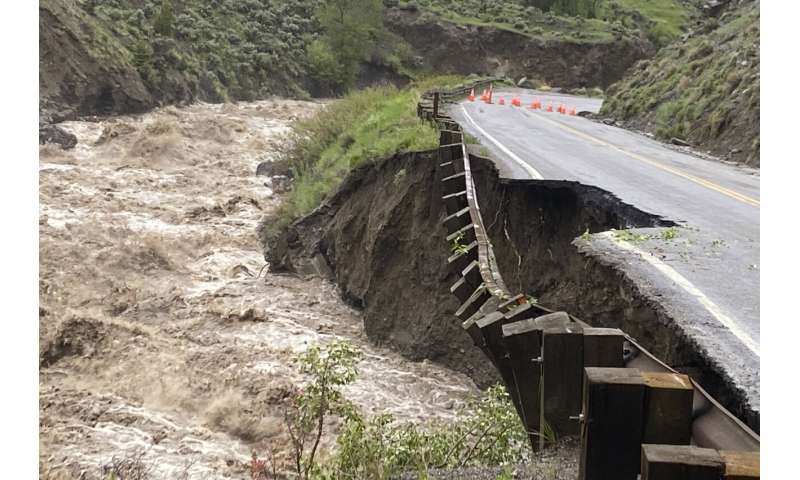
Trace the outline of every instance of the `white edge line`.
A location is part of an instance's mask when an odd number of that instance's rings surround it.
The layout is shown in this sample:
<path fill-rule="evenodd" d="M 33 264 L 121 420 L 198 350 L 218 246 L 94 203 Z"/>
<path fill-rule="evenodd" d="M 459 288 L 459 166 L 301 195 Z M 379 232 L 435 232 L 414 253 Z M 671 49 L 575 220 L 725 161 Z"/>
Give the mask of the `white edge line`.
<path fill-rule="evenodd" d="M 623 249 L 636 254 L 671 280 L 692 296 L 713 316 L 724 326 L 750 349 L 754 354 L 760 358 L 760 346 L 745 332 L 713 302 L 687 279 L 671 267 L 663 262 L 654 255 L 643 251 L 626 241 L 616 238 L 612 232 L 602 232 L 595 235 L 610 240 Z"/>
<path fill-rule="evenodd" d="M 521 167 L 529 174 L 532 179 L 543 180 L 544 178 L 539 172 L 528 164 L 493 137 L 477 124 L 468 113 L 464 105 L 460 105 L 467 119 L 480 133 L 490 141 L 505 154 Z"/>

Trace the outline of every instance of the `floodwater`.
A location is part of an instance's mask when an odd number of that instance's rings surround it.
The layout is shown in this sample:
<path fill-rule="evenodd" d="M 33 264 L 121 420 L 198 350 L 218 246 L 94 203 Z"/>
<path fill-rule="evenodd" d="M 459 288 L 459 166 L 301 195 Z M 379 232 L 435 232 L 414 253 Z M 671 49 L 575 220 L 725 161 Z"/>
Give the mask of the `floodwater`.
<path fill-rule="evenodd" d="M 271 179 L 254 175 L 258 162 L 271 160 L 292 119 L 312 114 L 321 104 L 278 99 L 248 103 L 163 108 L 144 115 L 62 123 L 80 142 L 69 152 L 52 145 L 40 147 L 40 478 L 102 478 L 102 467 L 124 463 L 147 473 L 148 477 L 176 479 L 247 478 L 251 454 L 272 452 L 280 463 L 289 461 L 288 438 L 282 418 L 288 399 L 305 380 L 291 359 L 314 343 L 347 338 L 363 351 L 358 381 L 346 388 L 344 393 L 367 413 L 390 412 L 402 420 L 421 421 L 450 418 L 475 387 L 467 377 L 427 362 L 413 363 L 389 351 L 371 346 L 363 334 L 361 315 L 342 301 L 335 286 L 321 279 L 270 274 L 257 244 L 255 229 L 261 218 L 279 205 L 281 197 L 270 189 Z M 338 425 L 331 423 L 325 445 L 330 445 Z"/>

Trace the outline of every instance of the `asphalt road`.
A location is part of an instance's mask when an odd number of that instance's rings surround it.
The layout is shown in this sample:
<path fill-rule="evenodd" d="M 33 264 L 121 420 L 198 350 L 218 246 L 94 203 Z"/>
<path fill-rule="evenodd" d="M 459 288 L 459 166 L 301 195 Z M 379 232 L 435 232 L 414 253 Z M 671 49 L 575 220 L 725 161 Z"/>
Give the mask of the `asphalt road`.
<path fill-rule="evenodd" d="M 624 202 L 679 224 L 677 235 L 671 239 L 658 238 L 643 240 L 609 232 L 595 234 L 582 249 L 591 255 L 599 255 L 618 264 L 645 291 L 656 297 L 676 321 L 746 394 L 751 409 L 760 411 L 760 305 L 759 301 L 760 179 L 758 171 L 700 158 L 667 146 L 646 136 L 583 118 L 530 109 L 532 99 L 539 99 L 544 107 L 552 103 L 554 110 L 562 104 L 568 108 L 598 112 L 602 100 L 514 89 L 494 92 L 494 105 L 465 101 L 450 108 L 450 114 L 459 121 L 465 130 L 478 138 L 496 160 L 502 176 L 510 178 L 538 178 L 571 180 L 602 188 L 613 193 Z M 521 97 L 522 108 L 509 106 L 512 93 Z M 659 237 L 660 229 L 640 229 L 641 234 Z M 497 105 L 500 97 L 505 97 L 506 106 Z"/>

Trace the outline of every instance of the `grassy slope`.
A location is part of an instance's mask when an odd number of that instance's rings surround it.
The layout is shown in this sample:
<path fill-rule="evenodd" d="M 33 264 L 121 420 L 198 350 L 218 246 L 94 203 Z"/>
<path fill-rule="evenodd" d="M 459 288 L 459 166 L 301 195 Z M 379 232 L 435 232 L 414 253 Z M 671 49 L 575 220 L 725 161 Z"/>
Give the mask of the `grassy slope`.
<path fill-rule="evenodd" d="M 760 74 L 759 40 L 760 36 L 758 5 L 745 1 L 741 7 L 729 12 L 719 20 L 709 20 L 703 31 L 683 42 L 662 49 L 653 60 L 643 62 L 624 79 L 611 87 L 601 113 L 629 121 L 637 127 L 652 131 L 660 138 L 680 137 L 723 156 L 733 149 L 743 150 L 734 159 L 759 166 Z"/>
<path fill-rule="evenodd" d="M 525 6 L 520 2 L 488 2 L 485 11 L 481 10 L 481 0 L 418 0 L 417 4 L 422 8 L 454 23 L 491 27 L 511 31 L 534 38 L 567 40 L 577 42 L 610 42 L 619 36 L 644 34 L 655 44 L 660 46 L 679 38 L 692 15 L 697 11 L 694 0 L 606 0 L 602 3 L 596 19 L 562 16 L 542 12 L 537 9 Z"/>
<path fill-rule="evenodd" d="M 434 86 L 453 86 L 461 80 L 457 77 L 438 77 L 424 81 L 420 81 L 404 89 L 387 86 L 374 87 L 354 92 L 331 104 L 314 117 L 298 121 L 293 127 L 291 148 L 282 154 L 295 174 L 294 187 L 279 211 L 280 225 L 285 224 L 313 210 L 337 186 L 352 168 L 364 162 L 384 158 L 399 152 L 418 151 L 433 149 L 438 145 L 438 133 L 431 125 L 421 122 L 416 115 L 416 105 L 422 93 Z"/>

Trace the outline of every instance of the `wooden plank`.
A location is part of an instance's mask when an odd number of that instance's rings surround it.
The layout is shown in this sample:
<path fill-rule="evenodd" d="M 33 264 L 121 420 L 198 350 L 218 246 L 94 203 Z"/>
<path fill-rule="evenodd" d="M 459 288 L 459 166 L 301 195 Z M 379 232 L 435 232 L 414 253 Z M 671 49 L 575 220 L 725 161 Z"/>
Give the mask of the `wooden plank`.
<path fill-rule="evenodd" d="M 654 444 L 688 445 L 691 440 L 692 407 L 694 391 L 691 381 L 687 375 L 664 372 L 642 372 L 642 377 L 647 387 L 645 398 L 645 409 L 643 443 Z"/>
<path fill-rule="evenodd" d="M 464 190 L 466 185 L 466 172 L 460 172 L 453 175 L 444 178 L 440 181 L 443 183 L 443 192 L 448 195 L 454 193 Z"/>
<path fill-rule="evenodd" d="M 472 219 L 471 218 L 469 207 L 465 207 L 460 210 L 446 217 L 442 223 L 445 225 L 448 235 L 463 228 L 471 223 Z"/>
<path fill-rule="evenodd" d="M 446 211 L 448 215 L 450 215 L 466 207 L 468 207 L 468 203 L 466 195 L 466 191 L 463 191 L 455 193 L 442 196 L 442 199 L 445 204 Z"/>
<path fill-rule="evenodd" d="M 583 415 L 579 480 L 636 480 L 640 467 L 640 457 L 645 388 L 645 384 L 638 370 L 623 368 L 604 368 L 586 367 L 584 378 Z"/>
<path fill-rule="evenodd" d="M 723 450 L 719 452 L 724 464 L 724 480 L 756 480 L 760 478 L 760 452 L 730 451 Z"/>
<path fill-rule="evenodd" d="M 450 293 L 457 297 L 461 302 L 465 302 L 471 295 L 474 290 L 466 281 L 462 276 L 450 287 Z"/>
<path fill-rule="evenodd" d="M 458 241 L 461 245 L 467 245 L 472 242 L 476 240 L 475 228 L 474 224 L 471 223 L 455 231 L 447 236 L 446 240 L 449 246 L 452 246 L 454 242 Z"/>
<path fill-rule="evenodd" d="M 522 414 L 522 421 L 526 428 L 531 446 L 534 451 L 538 450 L 540 442 L 540 414 L 541 352 L 541 332 L 530 319 L 504 325 L 502 329 L 504 343 L 510 355 L 512 373 L 514 376 Z"/>
<path fill-rule="evenodd" d="M 576 435 L 580 433 L 580 423 L 570 418 L 579 415 L 581 411 L 583 372 L 583 344 L 582 327 L 562 317 L 560 325 L 543 328 L 542 369 L 542 390 L 543 394 L 542 407 L 542 426 L 546 421 L 558 437 L 565 435 Z M 541 316 L 535 323 L 540 324 Z"/>
<path fill-rule="evenodd" d="M 462 322 L 466 320 L 473 315 L 491 298 L 491 294 L 487 289 L 484 284 L 481 284 L 467 300 L 460 307 L 455 314 Z"/>
<path fill-rule="evenodd" d="M 473 290 L 478 288 L 482 283 L 482 277 L 480 271 L 480 266 L 478 260 L 473 260 L 461 273 L 463 277 L 466 282 Z"/>
<path fill-rule="evenodd" d="M 606 328 L 584 328 L 583 332 L 584 336 L 584 345 L 583 354 L 585 367 L 599 367 L 620 368 L 624 367 L 623 356 L 624 333 L 620 329 Z"/>
<path fill-rule="evenodd" d="M 641 460 L 642 480 L 721 480 L 724 469 L 723 460 L 716 450 L 700 448 L 686 445 L 681 446 L 675 445 L 660 445 L 642 444 Z"/>
<path fill-rule="evenodd" d="M 471 262 L 478 259 L 478 245 L 477 241 L 474 241 L 467 246 L 465 251 L 459 251 L 448 257 L 448 265 L 453 271 L 461 273 L 469 264 Z"/>

